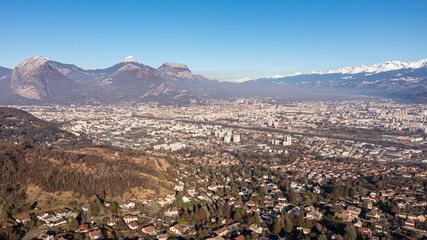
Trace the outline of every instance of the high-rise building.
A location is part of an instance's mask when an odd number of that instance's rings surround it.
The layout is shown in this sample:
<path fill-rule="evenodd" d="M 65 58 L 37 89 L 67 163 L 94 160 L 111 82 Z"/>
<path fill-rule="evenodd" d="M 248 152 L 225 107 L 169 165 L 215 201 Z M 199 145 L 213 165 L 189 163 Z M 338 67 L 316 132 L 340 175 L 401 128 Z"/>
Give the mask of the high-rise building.
<path fill-rule="evenodd" d="M 290 135 L 286 135 L 284 138 L 283 145 L 286 146 L 290 146 L 292 143 L 292 137 Z"/>

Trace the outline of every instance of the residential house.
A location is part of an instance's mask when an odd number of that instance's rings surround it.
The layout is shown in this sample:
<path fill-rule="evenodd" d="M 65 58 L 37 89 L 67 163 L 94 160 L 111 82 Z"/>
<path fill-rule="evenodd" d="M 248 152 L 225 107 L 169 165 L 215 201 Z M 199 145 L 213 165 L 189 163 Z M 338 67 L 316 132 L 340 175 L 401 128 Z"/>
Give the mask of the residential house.
<path fill-rule="evenodd" d="M 22 215 L 16 218 L 16 222 L 23 224 L 30 221 L 31 220 L 31 216 L 27 213 L 27 214 Z"/>
<path fill-rule="evenodd" d="M 168 238 L 168 234 L 166 233 L 162 234 L 157 235 L 157 239 L 160 240 L 167 240 Z"/>
<path fill-rule="evenodd" d="M 243 240 L 246 238 L 242 235 L 240 235 L 234 238 L 236 240 Z"/>
<path fill-rule="evenodd" d="M 228 229 L 225 227 L 223 227 L 215 231 L 215 234 L 218 236 L 223 236 L 227 234 L 228 233 Z"/>
<path fill-rule="evenodd" d="M 5 228 L 13 226 L 13 224 L 9 222 L 0 222 L 0 226 L 1 228 Z"/>
<path fill-rule="evenodd" d="M 174 217 L 178 216 L 178 208 L 174 207 L 169 208 L 166 212 L 165 210 L 165 215 L 167 216 Z"/>
<path fill-rule="evenodd" d="M 255 206 L 255 202 L 252 200 L 250 200 L 246 202 L 246 205 L 250 207 L 254 207 Z"/>
<path fill-rule="evenodd" d="M 195 188 L 194 187 L 190 187 L 188 190 L 188 192 L 190 195 L 194 195 L 195 193 Z"/>
<path fill-rule="evenodd" d="M 349 215 L 350 215 L 354 217 L 358 217 L 361 211 L 361 209 L 353 206 L 351 206 L 347 208 L 347 211 L 349 211 Z"/>
<path fill-rule="evenodd" d="M 306 214 L 306 218 L 310 220 L 320 221 L 322 219 L 323 215 L 321 212 L 315 211 L 310 211 L 312 212 L 307 212 Z"/>
<path fill-rule="evenodd" d="M 262 228 L 262 227 L 255 224 L 251 224 L 249 227 L 249 229 L 258 234 L 263 234 L 264 232 L 264 228 Z"/>
<path fill-rule="evenodd" d="M 356 227 L 362 227 L 363 223 L 362 222 L 359 218 L 355 218 L 353 222 L 353 225 Z"/>
<path fill-rule="evenodd" d="M 373 218 L 377 219 L 380 218 L 380 214 L 379 214 L 378 210 L 373 209 L 371 210 L 370 211 L 366 213 L 366 217 Z"/>
<path fill-rule="evenodd" d="M 89 224 L 83 224 L 79 225 L 77 232 L 84 233 L 89 231 Z"/>
<path fill-rule="evenodd" d="M 209 186 L 208 185 L 208 190 L 213 191 L 217 191 L 218 190 L 218 186 L 214 184 L 213 184 Z"/>
<path fill-rule="evenodd" d="M 128 227 L 132 230 L 136 230 L 138 227 L 139 226 L 137 222 L 133 221 L 129 223 L 128 222 Z"/>
<path fill-rule="evenodd" d="M 139 220 L 137 219 L 139 218 L 135 215 L 132 215 L 128 214 L 124 216 L 123 219 L 125 222 L 127 224 L 131 222 Z"/>
<path fill-rule="evenodd" d="M 214 237 L 205 239 L 208 240 L 224 240 L 224 238 L 220 236 L 216 236 Z"/>
<path fill-rule="evenodd" d="M 184 203 L 187 203 L 191 201 L 191 196 L 187 193 L 185 194 L 184 194 L 183 198 L 182 198 Z"/>
<path fill-rule="evenodd" d="M 184 185 L 185 184 L 181 183 L 177 185 L 175 185 L 174 190 L 179 191 L 183 191 L 184 189 Z"/>
<path fill-rule="evenodd" d="M 54 239 L 54 235 L 49 234 L 45 233 L 44 233 L 40 235 L 35 239 L 40 240 L 52 240 Z"/>
<path fill-rule="evenodd" d="M 148 234 L 152 236 L 154 236 L 156 233 L 156 228 L 155 230 L 154 226 L 150 225 L 148 226 L 147 226 L 143 228 L 141 229 L 143 230 L 141 230 L 143 234 Z"/>
<path fill-rule="evenodd" d="M 135 208 L 135 202 L 128 200 L 123 204 L 119 206 L 121 207 L 121 208 L 125 210 L 127 210 Z"/>
<path fill-rule="evenodd" d="M 404 225 L 405 227 L 414 228 L 415 226 L 415 222 L 413 220 L 409 219 L 410 220 L 405 221 Z"/>
<path fill-rule="evenodd" d="M 119 217 L 114 216 L 110 216 L 107 221 L 107 225 L 109 226 L 113 226 L 117 225 L 119 219 L 117 218 Z"/>
<path fill-rule="evenodd" d="M 89 238 L 92 239 L 103 239 L 103 235 L 101 229 L 97 228 L 92 230 L 89 233 Z"/>
<path fill-rule="evenodd" d="M 184 232 L 184 228 L 178 223 L 173 225 L 168 229 L 172 232 L 178 235 L 182 235 Z"/>
<path fill-rule="evenodd" d="M 368 228 L 360 227 L 357 228 L 357 229 L 359 233 L 363 235 L 370 236 L 372 235 L 372 230 Z"/>
<path fill-rule="evenodd" d="M 56 216 L 60 218 L 67 218 L 72 216 L 74 215 L 78 216 L 69 209 L 67 208 L 63 208 L 61 209 L 60 209 L 56 211 L 55 212 Z"/>

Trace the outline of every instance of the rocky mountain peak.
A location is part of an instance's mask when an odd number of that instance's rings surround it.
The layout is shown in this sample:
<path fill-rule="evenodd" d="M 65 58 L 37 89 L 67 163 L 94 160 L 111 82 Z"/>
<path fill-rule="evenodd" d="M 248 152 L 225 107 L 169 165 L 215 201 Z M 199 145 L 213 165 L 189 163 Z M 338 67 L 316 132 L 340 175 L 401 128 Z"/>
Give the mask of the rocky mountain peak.
<path fill-rule="evenodd" d="M 25 60 L 15 67 L 12 73 L 10 84 L 13 93 L 19 96 L 27 99 L 40 100 L 51 95 L 59 95 L 59 96 L 71 93 L 70 90 L 74 89 L 75 86 L 73 81 L 65 76 L 54 66 L 50 60 L 37 56 Z"/>
<path fill-rule="evenodd" d="M 140 62 L 136 61 L 132 55 L 131 55 L 127 57 L 121 62 L 126 63 L 131 63 L 131 62 L 135 63 L 139 63 Z"/>
<path fill-rule="evenodd" d="M 157 73 L 166 79 L 171 80 L 180 81 L 178 80 L 190 81 L 194 80 L 194 76 L 186 65 L 178 63 L 165 62 L 162 66 L 157 69 Z"/>
<path fill-rule="evenodd" d="M 163 67 L 178 68 L 188 69 L 188 68 L 185 64 L 175 63 L 170 62 L 166 62 L 161 66 Z"/>

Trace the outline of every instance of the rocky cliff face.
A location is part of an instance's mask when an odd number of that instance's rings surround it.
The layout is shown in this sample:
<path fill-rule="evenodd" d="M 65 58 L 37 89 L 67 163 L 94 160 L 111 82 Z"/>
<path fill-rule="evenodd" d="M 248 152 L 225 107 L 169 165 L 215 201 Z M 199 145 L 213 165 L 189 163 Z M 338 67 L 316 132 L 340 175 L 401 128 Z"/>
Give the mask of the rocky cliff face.
<path fill-rule="evenodd" d="M 157 73 L 165 79 L 175 81 L 194 81 L 195 79 L 194 75 L 191 72 L 186 65 L 177 63 L 173 63 L 165 62 L 161 67 L 156 70 Z"/>
<path fill-rule="evenodd" d="M 80 87 L 74 81 L 68 78 L 58 71 L 56 68 L 49 64 L 48 60 L 41 57 L 33 57 L 24 61 L 15 68 L 12 73 L 10 86 L 13 93 L 24 98 L 36 100 L 42 100 L 47 98 L 68 95 L 73 91 L 78 89 Z"/>
<path fill-rule="evenodd" d="M 7 85 L 4 91 L 9 91 L 13 98 L 21 99 L 27 103 L 32 101 L 43 102 L 53 102 L 60 100 L 77 102 L 86 101 L 103 101 L 107 102 L 122 101 L 138 101 L 151 100 L 162 101 L 166 99 L 175 99 L 175 96 L 180 96 L 181 99 L 185 99 L 184 95 L 192 98 L 191 94 L 175 89 L 169 81 L 163 77 L 153 68 L 140 63 L 130 56 L 126 58 L 121 62 L 108 68 L 102 69 L 90 70 L 72 65 L 49 60 L 41 57 L 33 57 L 25 60 L 16 67 L 10 75 L 9 81 L 1 85 Z M 184 75 L 180 72 L 175 77 L 177 79 Z M 187 69 L 190 74 L 183 74 L 191 79 L 191 72 Z M 168 74 L 172 77 L 172 73 Z"/>

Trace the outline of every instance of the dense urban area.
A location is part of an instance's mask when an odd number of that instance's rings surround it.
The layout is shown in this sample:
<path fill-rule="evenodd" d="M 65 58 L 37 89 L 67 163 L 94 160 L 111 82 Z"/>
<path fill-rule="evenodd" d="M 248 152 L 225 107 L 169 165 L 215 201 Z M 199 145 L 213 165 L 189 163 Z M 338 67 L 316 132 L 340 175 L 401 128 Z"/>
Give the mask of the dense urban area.
<path fill-rule="evenodd" d="M 13 204 L 3 207 L 0 235 L 10 239 L 235 239 L 427 239 L 427 138 L 427 105 L 403 104 L 385 100 L 300 101 L 278 102 L 271 99 L 210 100 L 203 104 L 180 106 L 164 106 L 156 103 L 80 105 L 9 106 L 26 111 L 38 118 L 53 123 L 77 137 L 85 136 L 96 145 L 104 147 L 112 159 L 131 154 L 153 160 L 158 168 L 165 171 L 158 172 L 155 181 L 162 187 L 144 195 L 130 194 L 107 194 L 101 189 L 88 197 L 73 195 L 73 204 L 50 209 L 46 206 L 15 208 Z M 58 141 L 41 141 L 37 143 L 48 149 L 58 148 Z M 73 150 L 85 155 L 92 147 L 77 147 Z"/>

